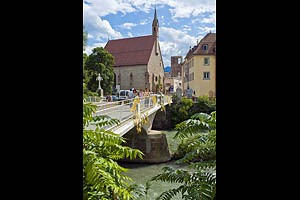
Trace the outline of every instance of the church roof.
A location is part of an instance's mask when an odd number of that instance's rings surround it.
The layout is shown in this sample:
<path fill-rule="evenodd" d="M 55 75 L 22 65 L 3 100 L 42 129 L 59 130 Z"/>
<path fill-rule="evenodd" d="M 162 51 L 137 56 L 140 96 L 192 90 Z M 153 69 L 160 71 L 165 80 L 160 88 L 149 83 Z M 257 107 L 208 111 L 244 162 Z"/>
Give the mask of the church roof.
<path fill-rule="evenodd" d="M 153 35 L 149 35 L 147 36 L 135 37 L 131 38 L 127 38 L 115 40 L 109 40 L 105 47 L 106 50 L 113 55 L 115 59 L 115 63 L 114 66 L 122 66 L 137 65 L 141 65 L 148 64 L 149 59 L 153 48 L 154 42 L 155 41 Z"/>

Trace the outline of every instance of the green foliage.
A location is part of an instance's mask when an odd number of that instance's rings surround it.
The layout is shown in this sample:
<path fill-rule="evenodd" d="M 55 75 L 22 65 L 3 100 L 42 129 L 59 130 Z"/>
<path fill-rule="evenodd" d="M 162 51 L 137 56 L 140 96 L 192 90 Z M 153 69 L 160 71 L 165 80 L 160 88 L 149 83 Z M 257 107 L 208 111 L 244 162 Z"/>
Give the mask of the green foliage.
<path fill-rule="evenodd" d="M 89 55 L 86 61 L 86 64 L 85 69 L 89 71 L 89 80 L 87 84 L 88 91 L 89 90 L 95 92 L 98 88 L 98 82 L 96 78 L 100 72 L 102 79 L 101 83 L 101 88 L 102 88 L 105 95 L 107 94 L 111 94 L 112 92 L 112 87 L 114 83 L 114 70 L 112 66 L 113 66 L 114 62 L 114 57 L 102 47 L 97 47 L 92 50 L 92 54 Z"/>
<path fill-rule="evenodd" d="M 191 108 L 193 104 L 191 99 L 186 98 L 188 97 L 183 97 L 182 96 L 181 101 L 179 101 L 176 99 L 177 101 L 178 102 L 173 105 L 172 105 L 171 109 L 172 115 L 172 122 L 173 124 L 177 124 L 187 119 L 188 119 L 189 115 L 189 111 Z M 176 98 L 175 96 L 174 98 Z"/>
<path fill-rule="evenodd" d="M 193 110 L 196 111 L 193 113 L 197 113 L 201 112 L 209 114 L 210 113 L 216 110 L 216 98 L 212 98 L 211 100 L 208 96 L 199 96 L 201 97 L 197 97 L 197 103 L 194 104 Z"/>
<path fill-rule="evenodd" d="M 84 200 L 88 200 L 105 199 L 109 200 L 116 199 L 129 200 L 138 195 L 138 191 L 135 191 L 136 187 L 132 187 L 129 183 L 133 181 L 128 177 L 122 174 L 126 169 L 118 165 L 116 161 L 122 158 L 133 158 L 140 157 L 142 160 L 142 152 L 138 150 L 123 146 L 121 144 L 126 142 L 125 139 L 114 133 L 109 131 L 105 131 L 102 127 L 119 123 L 119 121 L 106 116 L 101 116 L 93 117 L 92 114 L 96 111 L 96 106 L 84 102 L 83 105 L 83 176 L 83 188 Z M 96 126 L 96 130 L 89 130 L 84 128 L 92 124 Z"/>
<path fill-rule="evenodd" d="M 179 187 L 168 190 L 162 193 L 157 199 L 160 200 L 168 200 L 181 193 L 182 199 L 187 200 L 197 199 L 202 200 L 212 200 L 216 199 L 216 123 L 216 111 L 209 115 L 205 113 L 199 113 L 195 114 L 188 120 L 176 125 L 177 135 L 176 133 L 175 138 L 190 139 L 188 144 L 186 147 L 186 153 L 179 163 L 189 163 L 193 161 L 200 161 L 202 162 L 197 162 L 190 165 L 195 171 L 191 173 L 182 169 L 176 170 L 167 167 L 163 169 L 163 173 L 159 174 L 151 179 L 151 181 L 159 181 L 173 183 L 182 183 Z M 208 130 L 205 133 L 204 130 Z"/>
<path fill-rule="evenodd" d="M 185 120 L 189 119 L 193 115 L 197 113 L 204 113 L 208 114 L 216 110 L 216 100 L 215 98 L 210 100 L 208 96 L 197 97 L 197 99 L 196 103 L 192 103 L 192 100 L 187 98 L 188 97 L 183 97 L 180 101 L 176 94 L 172 97 L 173 103 L 171 107 L 172 117 L 172 126 L 175 127 L 175 125 L 184 121 Z"/>

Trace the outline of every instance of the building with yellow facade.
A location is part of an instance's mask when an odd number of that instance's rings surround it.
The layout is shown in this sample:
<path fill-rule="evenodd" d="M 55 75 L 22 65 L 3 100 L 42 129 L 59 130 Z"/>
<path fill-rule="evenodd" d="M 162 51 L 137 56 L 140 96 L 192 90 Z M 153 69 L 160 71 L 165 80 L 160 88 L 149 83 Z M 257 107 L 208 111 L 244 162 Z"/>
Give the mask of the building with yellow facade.
<path fill-rule="evenodd" d="M 208 33 L 197 45 L 190 49 L 185 58 L 183 65 L 183 74 L 182 78 L 184 93 L 184 95 L 193 95 L 197 97 L 207 95 L 211 97 L 216 96 L 216 33 Z"/>

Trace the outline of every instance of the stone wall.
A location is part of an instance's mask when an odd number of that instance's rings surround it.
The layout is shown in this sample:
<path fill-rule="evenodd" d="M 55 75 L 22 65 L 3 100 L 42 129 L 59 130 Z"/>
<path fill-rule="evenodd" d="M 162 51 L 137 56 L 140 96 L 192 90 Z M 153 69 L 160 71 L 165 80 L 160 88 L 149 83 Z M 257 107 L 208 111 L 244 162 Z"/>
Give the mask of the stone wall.
<path fill-rule="evenodd" d="M 114 67 L 114 69 L 116 76 L 117 81 L 116 82 L 117 85 L 120 85 L 120 89 L 123 90 L 128 90 L 132 88 L 139 89 L 137 90 L 144 89 L 145 89 L 146 84 L 145 79 L 146 70 L 147 66 L 145 65 L 137 65 L 133 66 L 126 66 Z M 120 81 L 119 78 L 119 74 L 120 76 Z M 132 78 L 131 76 L 132 73 Z"/>
<path fill-rule="evenodd" d="M 155 54 L 155 48 L 153 47 L 151 55 L 147 67 L 149 75 L 149 89 L 153 91 L 155 89 L 155 85 L 158 84 L 158 78 L 160 75 L 161 79 L 161 84 L 164 85 L 164 67 L 161 54 L 160 48 L 159 48 L 158 55 Z M 157 76 L 157 81 L 156 79 Z M 159 47 L 159 45 L 157 46 Z"/>

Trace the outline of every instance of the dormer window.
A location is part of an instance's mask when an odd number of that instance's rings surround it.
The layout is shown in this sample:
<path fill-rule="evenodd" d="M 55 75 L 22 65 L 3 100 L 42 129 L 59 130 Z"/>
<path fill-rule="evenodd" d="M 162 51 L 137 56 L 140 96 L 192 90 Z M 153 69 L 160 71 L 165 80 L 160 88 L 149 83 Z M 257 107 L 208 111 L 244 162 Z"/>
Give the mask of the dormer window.
<path fill-rule="evenodd" d="M 208 50 L 208 45 L 206 44 L 205 43 L 202 47 L 203 50 Z"/>

